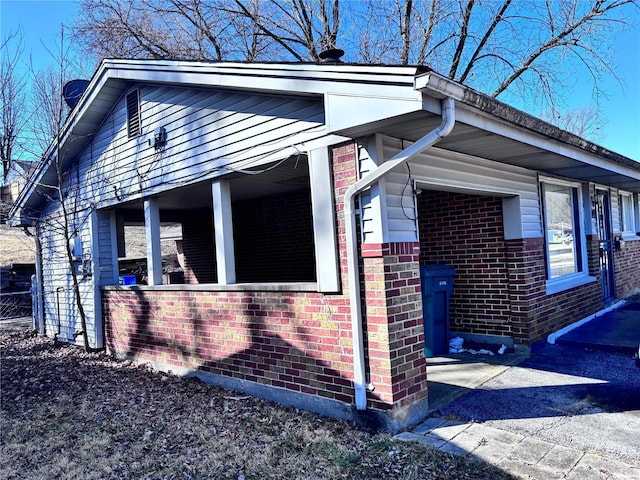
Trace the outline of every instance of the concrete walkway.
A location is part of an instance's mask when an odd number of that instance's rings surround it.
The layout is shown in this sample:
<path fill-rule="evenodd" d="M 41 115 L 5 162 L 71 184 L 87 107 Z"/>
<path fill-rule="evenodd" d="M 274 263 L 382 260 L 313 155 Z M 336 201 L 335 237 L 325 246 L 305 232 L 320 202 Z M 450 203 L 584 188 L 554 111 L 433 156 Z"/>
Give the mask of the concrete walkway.
<path fill-rule="evenodd" d="M 529 360 L 526 355 L 483 356 L 453 355 L 429 359 L 427 368 L 430 396 L 430 418 L 410 432 L 403 432 L 395 436 L 396 440 L 423 443 L 455 455 L 462 455 L 493 464 L 517 478 L 542 480 L 553 479 L 640 479 L 640 370 L 636 369 L 630 352 L 640 333 L 640 296 L 634 298 L 622 308 L 599 315 L 559 339 L 558 346 L 548 345 Z"/>
<path fill-rule="evenodd" d="M 640 301 L 631 300 L 619 308 L 597 316 L 584 324 L 558 337 L 557 344 L 576 346 L 606 352 L 614 352 L 632 356 L 636 353 L 640 344 Z"/>
<path fill-rule="evenodd" d="M 618 479 L 623 480 L 640 479 L 640 469 L 623 462 L 605 457 L 601 454 L 594 452 L 587 452 L 477 423 L 468 423 L 437 418 L 430 418 L 411 432 L 403 432 L 395 436 L 395 440 L 416 442 L 430 445 L 442 451 L 456 455 L 466 455 L 496 466 L 518 478 L 541 480 L 559 479 L 578 480 Z"/>
<path fill-rule="evenodd" d="M 483 355 L 474 355 L 467 353 L 449 355 L 430 358 L 427 361 L 427 374 L 429 397 L 429 414 L 436 412 L 454 400 L 480 386 L 484 383 L 523 361 L 529 356 L 528 352 L 520 352 L 493 356 Z"/>

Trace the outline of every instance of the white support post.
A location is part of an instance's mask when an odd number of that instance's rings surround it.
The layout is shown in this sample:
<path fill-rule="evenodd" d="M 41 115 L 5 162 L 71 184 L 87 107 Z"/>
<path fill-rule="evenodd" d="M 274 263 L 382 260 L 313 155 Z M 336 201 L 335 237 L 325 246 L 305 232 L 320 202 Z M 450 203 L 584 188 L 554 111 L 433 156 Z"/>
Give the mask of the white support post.
<path fill-rule="evenodd" d="M 162 285 L 162 261 L 160 237 L 160 223 L 158 201 L 152 198 L 144 201 L 145 228 L 146 236 L 147 265 L 148 281 L 148 285 Z"/>
<path fill-rule="evenodd" d="M 334 215 L 334 206 L 333 185 L 331 173 L 331 164 L 327 147 L 309 151 L 309 166 L 312 209 L 318 291 L 329 292 L 336 292 L 340 290 L 340 275 L 336 229 Z"/>
<path fill-rule="evenodd" d="M 93 319 L 93 326 L 94 336 L 89 342 L 94 344 L 91 347 L 100 349 L 104 347 L 104 331 L 102 310 L 101 293 L 100 288 L 102 281 L 100 274 L 101 270 L 99 242 L 99 215 L 107 216 L 104 212 L 93 211 L 90 215 L 89 220 L 91 236 L 90 247 L 90 261 L 88 266 L 91 270 L 91 286 L 93 297 L 93 311 L 89 313 L 89 324 Z"/>
<path fill-rule="evenodd" d="M 217 275 L 219 284 L 236 284 L 235 257 L 233 237 L 233 227 L 230 186 L 228 181 L 219 180 L 212 182 L 212 187 L 215 245 L 216 249 Z"/>

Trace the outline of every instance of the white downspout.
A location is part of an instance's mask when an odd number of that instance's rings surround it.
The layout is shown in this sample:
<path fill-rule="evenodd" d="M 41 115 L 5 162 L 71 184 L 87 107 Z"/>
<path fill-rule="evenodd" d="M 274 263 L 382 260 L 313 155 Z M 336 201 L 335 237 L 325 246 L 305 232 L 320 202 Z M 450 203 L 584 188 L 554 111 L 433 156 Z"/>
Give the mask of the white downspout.
<path fill-rule="evenodd" d="M 395 155 L 372 172 L 349 187 L 344 195 L 345 229 L 348 266 L 348 280 L 352 329 L 355 402 L 357 410 L 365 410 L 367 402 L 366 393 L 368 386 L 365 376 L 365 361 L 362 322 L 361 301 L 357 255 L 356 221 L 355 214 L 355 196 L 376 182 L 393 169 L 405 163 L 450 133 L 455 123 L 455 107 L 454 100 L 446 96 L 441 102 L 442 121 L 440 125 L 408 147 Z"/>

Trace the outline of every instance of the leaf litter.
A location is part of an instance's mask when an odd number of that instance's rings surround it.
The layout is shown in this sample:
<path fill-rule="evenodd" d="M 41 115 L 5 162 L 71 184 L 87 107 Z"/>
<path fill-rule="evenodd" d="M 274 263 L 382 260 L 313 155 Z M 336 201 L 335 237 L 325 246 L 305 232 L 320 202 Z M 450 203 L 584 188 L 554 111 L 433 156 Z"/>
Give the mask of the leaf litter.
<path fill-rule="evenodd" d="M 105 353 L 87 354 L 79 347 L 54 344 L 54 340 L 26 331 L 0 331 L 0 477 L 7 479 L 205 479 L 481 479 L 507 479 L 512 477 L 496 468 L 469 458 L 453 456 L 424 445 L 394 441 L 389 434 L 364 430 L 349 422 L 331 419 L 203 383 L 197 380 L 154 371 L 147 366 L 113 359 Z"/>

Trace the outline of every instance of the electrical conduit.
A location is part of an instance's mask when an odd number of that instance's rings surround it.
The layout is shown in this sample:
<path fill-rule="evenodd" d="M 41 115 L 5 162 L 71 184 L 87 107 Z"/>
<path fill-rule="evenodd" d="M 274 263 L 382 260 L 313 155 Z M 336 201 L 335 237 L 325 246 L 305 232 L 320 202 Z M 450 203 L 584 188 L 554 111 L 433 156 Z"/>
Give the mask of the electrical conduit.
<path fill-rule="evenodd" d="M 361 301 L 357 255 L 358 245 L 356 235 L 355 196 L 379 180 L 394 168 L 406 163 L 414 157 L 422 152 L 450 133 L 455 123 L 455 105 L 453 99 L 447 96 L 441 100 L 441 109 L 442 121 L 439 126 L 425 135 L 408 147 L 395 155 L 372 172 L 349 187 L 344 195 L 345 227 L 348 267 L 348 280 L 352 329 L 355 402 L 357 410 L 365 410 L 367 404 L 366 391 L 372 387 L 366 383 Z M 435 78 L 437 82 L 442 78 Z"/>

